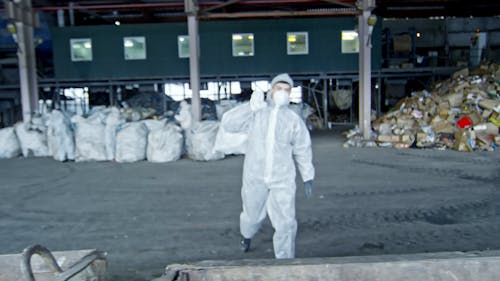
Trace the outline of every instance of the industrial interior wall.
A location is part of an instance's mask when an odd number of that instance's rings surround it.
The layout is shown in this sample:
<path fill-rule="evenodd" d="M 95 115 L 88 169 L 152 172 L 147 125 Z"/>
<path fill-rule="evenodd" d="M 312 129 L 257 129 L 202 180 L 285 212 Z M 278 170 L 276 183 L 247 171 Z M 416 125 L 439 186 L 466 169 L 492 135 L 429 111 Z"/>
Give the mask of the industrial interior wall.
<path fill-rule="evenodd" d="M 285 72 L 298 74 L 317 73 L 356 72 L 358 68 L 358 53 L 341 53 L 341 31 L 346 30 L 355 30 L 357 23 L 357 17 L 333 18 L 273 19 L 199 22 L 200 40 L 200 53 L 201 75 L 205 77 L 220 76 L 263 75 Z M 55 79 L 68 79 L 85 80 L 154 77 L 179 78 L 189 77 L 189 58 L 178 58 L 178 35 L 187 35 L 187 23 L 157 23 L 159 24 L 112 25 L 61 27 L 53 27 L 51 31 L 53 39 Z M 123 37 L 143 35 L 146 39 L 147 56 L 142 60 L 124 60 Z M 252 33 L 254 37 L 254 55 L 246 57 L 232 57 L 232 33 Z M 70 39 L 87 38 L 92 39 L 92 61 L 72 62 L 70 51 Z M 287 55 L 287 32 L 308 32 L 309 53 L 305 55 Z M 379 69 L 381 60 L 381 19 L 373 31 L 372 46 L 372 69 Z"/>
<path fill-rule="evenodd" d="M 391 30 L 392 34 L 404 33 L 412 29 L 421 35 L 416 41 L 416 48 L 444 48 L 447 40 L 449 47 L 470 47 L 471 43 L 471 38 L 477 30 L 488 33 L 488 45 L 497 47 L 500 46 L 500 18 L 496 17 L 476 17 L 474 18 L 449 18 L 443 19 L 439 18 L 435 19 L 422 18 L 410 19 L 385 19 L 382 23 L 382 29 L 387 28 Z"/>

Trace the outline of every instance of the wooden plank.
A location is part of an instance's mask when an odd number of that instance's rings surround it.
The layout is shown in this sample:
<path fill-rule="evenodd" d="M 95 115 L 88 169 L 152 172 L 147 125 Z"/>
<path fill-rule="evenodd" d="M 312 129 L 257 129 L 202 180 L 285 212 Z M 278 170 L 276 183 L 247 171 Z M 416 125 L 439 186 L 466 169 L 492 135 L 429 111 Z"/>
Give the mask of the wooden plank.
<path fill-rule="evenodd" d="M 500 251 L 490 251 L 492 252 L 470 253 L 455 252 L 426 254 L 353 257 L 302 259 L 282 260 L 251 260 L 229 261 L 207 261 L 191 264 L 181 264 L 171 265 L 166 268 L 166 273 L 162 280 L 176 280 L 204 281 L 271 280 L 277 281 L 300 280 L 318 280 L 359 281 L 363 280 L 406 281 L 417 281 L 424 280 L 428 281 L 447 280 L 475 280 L 490 281 L 497 280 L 500 273 Z"/>

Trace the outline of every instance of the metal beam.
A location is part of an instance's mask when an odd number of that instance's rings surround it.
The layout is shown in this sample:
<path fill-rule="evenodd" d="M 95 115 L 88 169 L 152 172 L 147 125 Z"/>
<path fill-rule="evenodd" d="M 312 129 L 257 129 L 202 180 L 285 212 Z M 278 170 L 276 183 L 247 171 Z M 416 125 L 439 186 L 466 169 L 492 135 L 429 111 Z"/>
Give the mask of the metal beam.
<path fill-rule="evenodd" d="M 14 1 L 4 0 L 4 5 L 7 18 L 13 20 L 17 22 L 22 22 L 26 25 L 38 28 L 40 25 L 40 21 L 37 13 L 34 13 L 31 8 L 31 1 L 28 6 L 24 5 L 25 0 Z"/>
<path fill-rule="evenodd" d="M 368 11 L 372 12 L 375 8 L 375 0 L 358 0 L 356 3 L 357 7 L 361 10 Z"/>
<path fill-rule="evenodd" d="M 329 3 L 338 5 L 350 8 L 355 8 L 355 5 L 342 2 L 343 1 L 335 0 L 323 0 L 321 1 L 327 2 Z"/>
<path fill-rule="evenodd" d="M 203 20 L 208 19 L 229 19 L 252 18 L 259 18 L 282 17 L 290 17 L 313 16 L 350 16 L 359 15 L 359 10 L 352 8 L 341 8 L 337 9 L 322 10 L 302 11 L 281 11 L 259 12 L 248 12 L 226 13 L 216 13 L 200 15 L 199 18 Z"/>
<path fill-rule="evenodd" d="M 198 13 L 199 9 L 198 0 L 184 0 L 184 4 L 185 12 L 188 14 L 196 15 Z"/>
<path fill-rule="evenodd" d="M 239 2 L 242 0 L 229 0 L 229 1 L 221 3 L 221 4 L 207 8 L 201 11 L 201 13 L 206 13 L 231 5 Z"/>
<path fill-rule="evenodd" d="M 195 4 L 200 7 L 208 8 L 215 7 L 219 8 L 239 2 L 238 5 L 249 7 L 263 5 L 269 6 L 278 5 L 301 5 L 317 4 L 323 1 L 331 2 L 335 4 L 344 6 L 348 5 L 346 1 L 334 0 L 261 0 L 259 1 L 255 0 L 247 1 L 241 0 L 237 1 L 231 0 L 226 1 L 198 1 L 200 2 Z M 85 5 L 81 3 L 75 3 L 73 9 L 78 10 L 121 10 L 144 9 L 178 9 L 186 6 L 180 1 L 158 1 L 158 3 L 135 3 L 113 4 L 106 3 Z M 66 10 L 72 9 L 68 5 L 60 6 L 39 5 L 35 10 L 42 11 L 56 11 L 61 9 Z M 354 0 L 350 0 L 350 2 L 355 2 Z"/>
<path fill-rule="evenodd" d="M 74 26 L 75 24 L 75 15 L 74 4 L 73 2 L 69 2 L 68 4 L 69 8 L 69 16 L 70 26 Z"/>

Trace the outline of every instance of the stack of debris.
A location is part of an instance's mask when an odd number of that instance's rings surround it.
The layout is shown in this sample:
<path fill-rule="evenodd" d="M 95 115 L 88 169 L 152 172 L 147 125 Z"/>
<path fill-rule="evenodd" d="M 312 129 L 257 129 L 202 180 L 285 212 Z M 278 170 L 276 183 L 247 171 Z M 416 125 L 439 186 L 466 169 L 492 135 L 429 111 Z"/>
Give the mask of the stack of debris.
<path fill-rule="evenodd" d="M 450 79 L 435 84 L 431 92 L 425 91 L 412 93 L 411 97 L 404 98 L 389 112 L 384 116 L 372 122 L 373 132 L 371 141 L 363 141 L 355 129 L 347 134 L 349 139 L 344 145 L 345 147 L 354 146 L 377 146 L 401 148 L 415 147 L 426 148 L 451 149 L 459 151 L 494 150 L 498 149 L 500 142 L 499 130 L 500 124 L 500 64 L 483 65 L 471 73 L 467 68 L 454 73 Z"/>

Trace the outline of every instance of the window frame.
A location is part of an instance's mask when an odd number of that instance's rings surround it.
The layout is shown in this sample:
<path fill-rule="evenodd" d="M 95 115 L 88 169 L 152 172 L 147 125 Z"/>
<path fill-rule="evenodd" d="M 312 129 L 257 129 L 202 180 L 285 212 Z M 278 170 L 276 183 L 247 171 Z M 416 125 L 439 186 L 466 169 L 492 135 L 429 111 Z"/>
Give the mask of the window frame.
<path fill-rule="evenodd" d="M 179 35 L 177 36 L 178 50 L 178 58 L 182 59 L 187 58 L 189 58 L 190 54 L 189 36 L 187 35 Z M 188 53 L 182 56 L 181 55 L 181 38 L 187 39 L 188 49 Z"/>
<path fill-rule="evenodd" d="M 146 37 L 144 36 L 125 36 L 127 37 L 123 37 L 124 59 L 127 60 L 146 60 L 147 58 L 147 52 Z M 127 47 L 126 44 L 125 46 L 126 40 L 131 40 L 133 39 L 138 40 L 136 39 L 141 39 L 143 40 L 144 48 L 144 57 L 136 58 L 127 58 L 126 49 L 127 51 Z"/>
<path fill-rule="evenodd" d="M 286 36 L 287 50 L 287 55 L 308 55 L 309 53 L 308 33 L 307 31 L 297 31 L 295 32 L 287 32 Z M 305 35 L 305 51 L 295 52 L 291 50 L 291 43 L 289 40 L 289 36 L 291 35 Z"/>
<path fill-rule="evenodd" d="M 255 56 L 255 37 L 254 33 L 232 33 L 231 37 L 232 49 L 232 57 L 250 57 Z M 238 53 L 235 53 L 235 41 L 234 37 L 239 35 L 243 37 L 247 36 L 246 37 L 252 36 L 252 38 L 251 43 L 252 41 L 251 48 L 252 46 L 251 54 L 243 55 L 238 55 Z"/>
<path fill-rule="evenodd" d="M 70 38 L 70 51 L 71 61 L 74 62 L 84 62 L 93 61 L 93 48 L 92 39 L 90 38 Z M 85 43 L 90 43 L 90 53 L 90 58 L 76 58 L 75 56 L 74 47 L 73 49 L 74 44 L 78 44 L 78 43 L 82 44 L 85 49 Z"/>
<path fill-rule="evenodd" d="M 354 30 L 341 30 L 341 53 L 344 54 L 354 54 L 359 53 L 359 33 Z M 353 39 L 356 40 L 357 40 L 357 50 L 353 51 L 348 50 L 344 50 L 344 41 L 348 41 L 343 39 L 344 36 L 344 32 L 348 32 L 355 33 L 357 39 Z M 353 41 L 352 40 L 348 40 L 351 41 Z"/>

